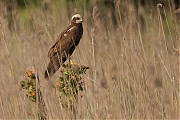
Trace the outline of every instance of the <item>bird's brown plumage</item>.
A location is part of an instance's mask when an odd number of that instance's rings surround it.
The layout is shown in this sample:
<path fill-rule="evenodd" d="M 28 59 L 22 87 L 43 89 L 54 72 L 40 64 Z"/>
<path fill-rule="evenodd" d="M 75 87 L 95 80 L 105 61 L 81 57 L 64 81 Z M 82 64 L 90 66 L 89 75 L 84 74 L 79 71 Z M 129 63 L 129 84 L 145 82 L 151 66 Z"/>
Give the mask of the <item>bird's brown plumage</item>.
<path fill-rule="evenodd" d="M 49 56 L 50 61 L 44 74 L 44 78 L 47 79 L 49 79 L 60 67 L 60 63 L 61 63 L 65 62 L 68 56 L 68 55 L 72 55 L 72 54 L 75 49 L 75 48 L 79 43 L 83 33 L 82 21 L 83 22 L 82 18 L 78 13 L 71 18 L 70 24 L 59 36 L 56 42 L 50 49 L 48 53 L 48 58 Z"/>

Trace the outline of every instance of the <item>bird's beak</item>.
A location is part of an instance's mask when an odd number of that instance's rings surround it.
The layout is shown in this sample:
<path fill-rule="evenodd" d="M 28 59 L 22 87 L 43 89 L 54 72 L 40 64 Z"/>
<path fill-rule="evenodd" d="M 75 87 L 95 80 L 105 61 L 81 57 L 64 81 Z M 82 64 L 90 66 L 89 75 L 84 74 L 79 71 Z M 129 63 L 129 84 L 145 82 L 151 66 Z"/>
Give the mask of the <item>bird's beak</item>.
<path fill-rule="evenodd" d="M 81 17 L 80 19 L 76 20 L 76 23 L 82 23 L 83 22 L 83 18 Z"/>
<path fill-rule="evenodd" d="M 83 18 L 82 17 L 77 21 L 80 23 L 84 22 L 83 21 Z"/>
<path fill-rule="evenodd" d="M 83 22 L 83 18 L 81 17 L 80 21 Z"/>

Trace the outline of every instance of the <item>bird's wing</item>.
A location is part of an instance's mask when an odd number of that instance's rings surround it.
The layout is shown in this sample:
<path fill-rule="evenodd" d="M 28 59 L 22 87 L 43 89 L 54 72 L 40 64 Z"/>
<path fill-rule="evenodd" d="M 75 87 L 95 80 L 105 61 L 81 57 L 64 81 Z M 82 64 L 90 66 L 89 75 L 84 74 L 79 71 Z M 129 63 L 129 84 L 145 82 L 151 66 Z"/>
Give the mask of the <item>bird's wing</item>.
<path fill-rule="evenodd" d="M 79 30 L 78 29 L 76 26 L 74 26 L 72 27 L 62 34 L 60 36 L 56 42 L 50 49 L 48 53 L 48 56 L 50 59 L 55 56 L 59 55 L 59 57 L 66 57 L 65 55 L 69 54 L 69 51 L 73 45 L 75 41 Z"/>
<path fill-rule="evenodd" d="M 59 69 L 60 65 L 61 62 L 65 62 L 67 58 L 68 54 L 70 54 L 71 55 L 74 50 L 74 45 L 73 45 L 75 41 L 79 30 L 78 29 L 75 25 L 74 27 L 72 27 L 65 32 L 64 33 L 64 34 L 59 37 L 57 41 L 50 49 L 48 53 L 48 58 L 49 56 L 50 61 L 47 67 L 47 69 L 44 74 L 44 76 L 47 80 L 48 79 Z"/>

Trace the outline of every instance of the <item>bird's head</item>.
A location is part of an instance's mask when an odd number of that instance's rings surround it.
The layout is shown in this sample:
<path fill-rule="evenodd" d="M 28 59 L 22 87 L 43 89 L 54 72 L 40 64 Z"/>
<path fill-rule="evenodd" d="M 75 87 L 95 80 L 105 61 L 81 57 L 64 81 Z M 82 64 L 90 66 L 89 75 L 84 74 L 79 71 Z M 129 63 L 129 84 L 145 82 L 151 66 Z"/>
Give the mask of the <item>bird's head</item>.
<path fill-rule="evenodd" d="M 82 23 L 83 21 L 83 19 L 81 15 L 80 14 L 76 14 L 72 16 L 71 21 L 71 22 L 76 23 Z"/>

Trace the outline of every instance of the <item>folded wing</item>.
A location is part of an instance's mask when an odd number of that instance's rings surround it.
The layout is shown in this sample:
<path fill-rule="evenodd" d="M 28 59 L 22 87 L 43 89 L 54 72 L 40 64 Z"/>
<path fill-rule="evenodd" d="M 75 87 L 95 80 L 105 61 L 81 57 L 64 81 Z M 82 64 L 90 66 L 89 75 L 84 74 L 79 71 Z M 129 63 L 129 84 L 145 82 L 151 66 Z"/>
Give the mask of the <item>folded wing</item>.
<path fill-rule="evenodd" d="M 73 52 L 75 48 L 77 42 L 75 42 L 81 40 L 77 37 L 78 35 L 79 30 L 78 29 L 76 26 L 74 26 L 70 28 L 61 33 L 61 34 L 58 38 L 58 39 L 55 44 L 51 47 L 48 53 L 48 58 L 49 56 L 50 61 L 47 67 L 47 69 L 44 74 L 45 79 L 49 79 L 60 67 L 60 63 L 62 63 L 66 61 L 69 53 L 70 56 Z"/>

